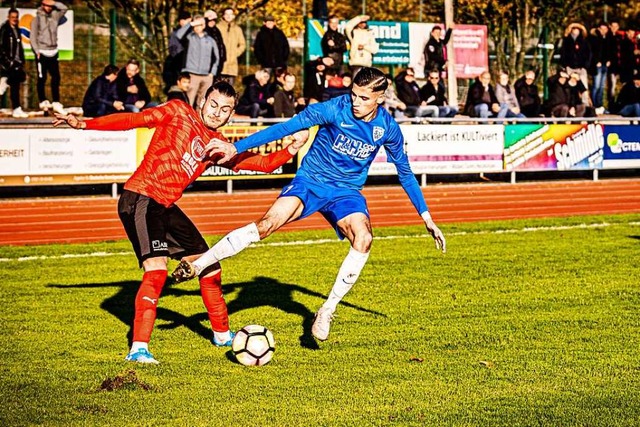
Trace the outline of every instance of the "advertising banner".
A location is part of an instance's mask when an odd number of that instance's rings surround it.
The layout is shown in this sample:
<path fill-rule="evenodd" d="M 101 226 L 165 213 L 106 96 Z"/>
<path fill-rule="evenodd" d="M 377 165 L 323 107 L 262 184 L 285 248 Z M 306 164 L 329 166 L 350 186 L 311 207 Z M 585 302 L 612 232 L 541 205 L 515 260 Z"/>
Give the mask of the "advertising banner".
<path fill-rule="evenodd" d="M 636 125 L 604 125 L 604 136 L 606 143 L 604 146 L 604 157 L 603 164 L 604 168 L 635 168 L 640 167 L 640 126 Z"/>
<path fill-rule="evenodd" d="M 74 14 L 73 10 L 69 9 L 64 16 L 58 27 L 58 38 L 59 60 L 70 60 L 74 59 Z M 36 9 L 21 8 L 17 8 L 19 12 L 19 27 L 26 60 L 34 60 L 34 54 L 30 43 L 31 23 L 36 13 Z M 7 20 L 8 8 L 0 8 L 0 23 L 4 23 Z"/>
<path fill-rule="evenodd" d="M 468 126 L 446 125 L 407 125 L 400 127 L 405 138 L 407 155 L 414 173 L 465 173 L 501 171 L 503 166 L 503 125 L 472 125 Z M 396 173 L 395 165 L 387 162 L 386 152 L 381 148 L 370 169 L 369 175 L 387 175 Z"/>
<path fill-rule="evenodd" d="M 505 137 L 504 166 L 506 171 L 517 170 L 566 170 L 599 169 L 603 167 L 604 144 L 604 135 L 603 124 L 517 124 L 505 126 Z"/>
<path fill-rule="evenodd" d="M 413 66 L 419 79 L 424 77 L 424 61 L 423 52 L 434 23 L 401 22 L 369 21 L 368 25 L 374 33 L 377 41 L 380 45 L 380 50 L 373 58 L 374 65 L 382 65 Z M 471 25 L 457 24 L 453 31 L 452 36 L 456 59 L 456 78 L 475 78 L 483 71 L 488 70 L 488 56 L 487 27 L 483 25 Z M 307 23 L 307 45 L 308 59 L 313 60 L 322 55 L 321 41 L 326 29 L 326 24 L 322 20 L 309 19 Z M 340 21 L 339 31 L 344 31 L 344 26 L 347 21 Z M 348 52 L 344 57 L 344 61 L 348 64 Z"/>

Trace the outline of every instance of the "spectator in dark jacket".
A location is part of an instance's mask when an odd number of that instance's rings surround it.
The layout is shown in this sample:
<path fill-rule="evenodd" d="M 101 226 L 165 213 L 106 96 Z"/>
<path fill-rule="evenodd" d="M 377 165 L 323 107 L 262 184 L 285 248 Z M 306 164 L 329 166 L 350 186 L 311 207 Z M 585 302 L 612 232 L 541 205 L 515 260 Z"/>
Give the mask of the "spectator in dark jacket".
<path fill-rule="evenodd" d="M 620 42 L 620 79 L 623 84 L 626 83 L 631 82 L 636 68 L 636 59 L 634 50 L 636 49 L 635 40 L 635 36 L 636 32 L 631 29 L 626 31 Z"/>
<path fill-rule="evenodd" d="M 589 42 L 592 54 L 591 65 L 588 72 L 593 76 L 593 86 L 591 90 L 591 98 L 594 107 L 602 107 L 603 103 L 604 91 L 607 77 L 608 69 L 611 65 L 614 56 L 615 50 L 613 38 L 606 23 L 600 23 L 597 29 L 593 29 L 589 37 Z"/>
<path fill-rule="evenodd" d="M 17 9 L 11 7 L 7 14 L 7 21 L 0 28 L 0 95 L 4 94 L 7 88 L 10 88 L 10 94 L 13 111 L 12 112 L 12 117 L 17 118 L 27 118 L 29 115 L 22 110 L 20 102 L 20 84 L 26 80 L 26 73 L 24 69 L 25 61 L 24 52 L 21 40 L 19 25 L 19 13 Z"/>
<path fill-rule="evenodd" d="M 631 82 L 626 83 L 622 88 L 617 98 L 617 102 L 620 107 L 619 114 L 625 117 L 640 117 L 640 73 L 636 73 L 633 77 Z"/>
<path fill-rule="evenodd" d="M 134 112 L 138 112 L 143 109 L 152 107 L 158 104 L 151 101 L 151 96 L 144 80 L 139 74 L 140 69 L 139 62 L 135 59 L 130 59 L 124 68 L 120 70 L 116 79 L 116 84 L 118 100 L 123 102 L 126 111 Z"/>
<path fill-rule="evenodd" d="M 204 15 L 206 23 L 205 31 L 215 42 L 217 46 L 218 50 L 218 65 L 216 77 L 219 77 L 222 69 L 226 60 L 226 50 L 222 36 L 221 31 L 216 27 L 217 19 L 217 13 L 212 10 L 207 10 Z"/>
<path fill-rule="evenodd" d="M 191 105 L 190 100 L 189 102 L 188 92 L 190 88 L 191 78 L 189 72 L 181 72 L 178 77 L 174 85 L 171 86 L 167 94 L 167 101 L 174 99 L 180 100 L 190 105 Z"/>
<path fill-rule="evenodd" d="M 441 74 L 447 62 L 445 57 L 444 50 L 445 46 L 448 42 L 452 33 L 452 29 L 450 28 L 446 30 L 444 38 L 441 38 L 442 32 L 442 28 L 436 24 L 431 31 L 429 39 L 424 49 L 423 53 L 425 60 L 425 66 L 424 73 L 426 77 L 431 70 L 436 70 Z"/>
<path fill-rule="evenodd" d="M 335 15 L 330 15 L 328 23 L 328 27 L 321 41 L 321 45 L 324 57 L 329 57 L 333 59 L 334 63 L 333 68 L 339 73 L 341 72 L 344 55 L 347 49 L 346 38 L 339 30 L 339 18 Z"/>
<path fill-rule="evenodd" d="M 294 93 L 296 78 L 294 74 L 285 71 L 276 77 L 276 87 L 273 95 L 274 101 L 273 108 L 275 118 L 281 118 L 285 117 L 287 118 L 292 117 L 296 114 L 297 100 Z"/>
<path fill-rule="evenodd" d="M 553 117 L 560 117 L 575 116 L 575 109 L 571 110 L 569 93 L 567 89 L 567 83 L 569 76 L 564 68 L 560 68 L 557 73 L 549 78 L 547 82 L 548 90 L 548 98 L 545 104 L 546 115 Z"/>
<path fill-rule="evenodd" d="M 517 99 L 522 113 L 527 117 L 538 117 L 541 113 L 541 100 L 539 94 L 537 85 L 535 83 L 536 76 L 534 70 L 527 70 L 524 75 L 515 82 L 514 86 Z"/>
<path fill-rule="evenodd" d="M 262 69 L 256 72 L 253 78 L 248 79 L 248 83 L 242 95 L 236 108 L 236 112 L 241 115 L 248 115 L 252 118 L 256 118 L 260 116 L 265 117 L 274 117 L 273 110 L 274 98 L 271 96 L 268 83 L 270 78 L 270 74 L 268 70 Z"/>
<path fill-rule="evenodd" d="M 588 72 L 591 62 L 591 50 L 587 38 L 587 31 L 583 24 L 571 23 L 566 27 L 560 50 L 560 66 L 564 68 L 567 73 L 577 70 L 583 83 L 588 89 Z"/>
<path fill-rule="evenodd" d="M 184 57 L 185 53 L 184 46 L 177 35 L 178 30 L 191 21 L 191 13 L 184 11 L 178 15 L 178 27 L 171 32 L 168 43 L 168 49 L 169 53 L 165 59 L 163 66 L 162 75 L 164 86 L 164 92 L 166 93 L 175 82 L 184 65 Z"/>
<path fill-rule="evenodd" d="M 501 107 L 496 97 L 491 81 L 491 74 L 487 71 L 482 73 L 470 87 L 464 109 L 465 113 L 471 117 L 487 118 L 491 117 L 495 117 L 501 113 Z"/>
<path fill-rule="evenodd" d="M 410 67 L 398 74 L 395 80 L 396 89 L 398 97 L 406 106 L 404 112 L 405 116 L 410 117 L 438 117 L 439 111 L 438 106 L 428 106 L 426 102 L 421 97 L 419 85 L 416 83 L 414 69 Z"/>
<path fill-rule="evenodd" d="M 277 27 L 273 16 L 267 15 L 264 19 L 264 23 L 258 32 L 253 47 L 256 58 L 261 67 L 270 71 L 279 67 L 286 68 L 290 50 L 289 44 L 287 39 L 283 32 Z"/>
<path fill-rule="evenodd" d="M 305 65 L 303 95 L 307 100 L 307 104 L 310 104 L 322 101 L 324 92 L 326 87 L 326 80 L 325 71 L 327 67 L 333 67 L 333 59 L 329 57 L 316 58 L 318 59 L 308 61 Z"/>
<path fill-rule="evenodd" d="M 423 101 L 429 106 L 436 106 L 438 109 L 438 117 L 454 117 L 458 112 L 458 108 L 448 105 L 448 101 L 445 94 L 445 87 L 440 81 L 440 73 L 436 70 L 432 70 L 427 75 L 428 82 L 420 88 L 420 94 Z"/>
<path fill-rule="evenodd" d="M 115 81 L 117 77 L 118 67 L 114 65 L 106 65 L 102 74 L 92 81 L 84 96 L 82 107 L 84 116 L 89 117 L 99 117 L 119 111 L 124 111 L 124 105 L 122 101 L 118 100 Z"/>

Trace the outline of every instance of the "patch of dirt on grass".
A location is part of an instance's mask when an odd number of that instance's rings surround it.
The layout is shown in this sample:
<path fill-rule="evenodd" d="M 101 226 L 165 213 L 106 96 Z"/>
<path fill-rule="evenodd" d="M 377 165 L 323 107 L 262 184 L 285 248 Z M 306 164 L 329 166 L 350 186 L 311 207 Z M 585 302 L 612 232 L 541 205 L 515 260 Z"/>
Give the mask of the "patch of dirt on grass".
<path fill-rule="evenodd" d="M 123 373 L 119 374 L 112 378 L 105 379 L 100 386 L 100 391 L 113 391 L 125 389 L 130 390 L 136 389 L 149 390 L 153 388 L 148 384 L 140 380 L 137 376 L 136 370 L 128 370 Z"/>

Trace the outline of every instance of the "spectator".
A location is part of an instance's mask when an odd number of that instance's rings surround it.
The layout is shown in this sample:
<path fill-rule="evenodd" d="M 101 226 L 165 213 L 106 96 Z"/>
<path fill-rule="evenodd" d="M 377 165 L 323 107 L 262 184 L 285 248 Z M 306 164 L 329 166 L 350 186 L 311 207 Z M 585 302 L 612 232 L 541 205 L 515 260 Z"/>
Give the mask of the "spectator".
<path fill-rule="evenodd" d="M 58 41 L 58 27 L 64 18 L 68 8 L 64 3 L 53 0 L 42 0 L 41 6 L 36 11 L 35 17 L 31 21 L 30 43 L 34 53 L 37 72 L 37 91 L 40 109 L 46 111 L 50 109 L 60 114 L 66 115 L 67 113 L 60 101 L 60 81 Z M 48 100 L 45 93 L 45 86 L 48 74 L 51 74 L 51 95 L 53 102 Z"/>
<path fill-rule="evenodd" d="M 517 99 L 522 113 L 527 117 L 538 117 L 541 113 L 541 101 L 535 81 L 536 76 L 534 70 L 527 70 L 524 75 L 515 82 L 514 86 Z"/>
<path fill-rule="evenodd" d="M 516 95 L 515 90 L 509 82 L 509 76 L 507 72 L 501 71 L 499 74 L 499 79 L 495 89 L 495 94 L 501 108 L 498 117 L 515 118 L 523 118 L 526 116 L 521 113 L 519 104 Z"/>
<path fill-rule="evenodd" d="M 246 48 L 245 38 L 242 29 L 235 23 L 235 14 L 233 8 L 226 8 L 223 13 L 223 20 L 219 25 L 223 40 L 224 45 L 226 49 L 226 61 L 222 68 L 221 77 L 233 85 L 238 74 L 238 57 L 243 54 Z"/>
<path fill-rule="evenodd" d="M 404 111 L 406 108 L 406 104 L 400 100 L 397 94 L 395 87 L 393 83 L 393 79 L 391 75 L 387 74 L 386 76 L 387 80 L 387 88 L 384 94 L 385 99 L 383 107 L 395 118 L 405 118 Z"/>
<path fill-rule="evenodd" d="M 369 15 L 359 15 L 347 22 L 345 26 L 345 33 L 351 45 L 349 56 L 349 64 L 353 77 L 361 67 L 370 67 L 373 62 L 373 56 L 380 50 L 374 34 L 368 27 L 367 21 L 369 20 Z"/>
<path fill-rule="evenodd" d="M 270 72 L 264 69 L 257 71 L 246 87 L 244 92 L 239 101 L 236 112 L 241 115 L 248 115 L 252 118 L 256 118 L 260 116 L 265 117 L 274 117 L 273 111 L 274 97 L 270 96 L 268 83 L 270 79 Z"/>
<path fill-rule="evenodd" d="M 174 99 L 180 100 L 190 105 L 191 105 L 189 100 L 188 93 L 190 87 L 191 79 L 189 72 L 181 72 L 178 77 L 174 85 L 171 86 L 167 94 L 168 96 L 167 101 Z"/>
<path fill-rule="evenodd" d="M 425 66 L 424 73 L 426 77 L 432 70 L 437 70 L 441 76 L 447 62 L 445 58 L 444 49 L 449 40 L 453 30 L 450 28 L 446 30 L 444 38 L 441 38 L 442 32 L 442 28 L 436 24 L 431 31 L 429 39 L 424 49 L 423 53 L 425 61 Z"/>
<path fill-rule="evenodd" d="M 464 109 L 465 113 L 471 117 L 487 118 L 497 116 L 504 117 L 501 113 L 502 109 L 496 97 L 495 92 L 491 84 L 491 76 L 489 72 L 485 71 L 480 75 L 470 87 L 466 103 Z"/>
<path fill-rule="evenodd" d="M 620 42 L 620 79 L 623 85 L 626 83 L 631 82 L 636 66 L 636 61 L 634 49 L 635 49 L 635 31 L 629 28 L 625 33 Z"/>
<path fill-rule="evenodd" d="M 84 116 L 89 117 L 99 117 L 114 113 L 118 111 L 124 111 L 124 103 L 118 99 L 117 91 L 115 81 L 117 77 L 118 67 L 114 65 L 107 65 L 104 69 L 103 73 L 92 81 L 84 96 L 82 107 Z"/>
<path fill-rule="evenodd" d="M 329 57 L 324 57 L 309 61 L 305 65 L 303 93 L 304 97 L 307 98 L 307 104 L 312 104 L 322 101 L 326 85 L 325 69 L 333 66 L 333 60 Z"/>
<path fill-rule="evenodd" d="M 255 57 L 262 68 L 271 72 L 276 68 L 286 68 L 290 50 L 288 41 L 284 33 L 276 26 L 275 19 L 271 14 L 264 17 L 263 25 L 259 30 L 256 36 L 253 47 Z"/>
<path fill-rule="evenodd" d="M 616 97 L 616 88 L 620 75 L 622 39 L 623 39 L 625 35 L 624 31 L 620 31 L 619 23 L 613 20 L 609 25 L 609 29 L 611 36 L 611 44 L 612 50 L 611 59 L 611 63 L 608 69 L 607 76 L 607 104 L 610 109 L 613 105 Z"/>
<path fill-rule="evenodd" d="M 209 87 L 213 84 L 213 76 L 217 73 L 219 61 L 219 54 L 217 45 L 213 38 L 210 37 L 205 30 L 205 18 L 197 14 L 191 22 L 182 27 L 177 34 L 178 37 L 185 45 L 186 54 L 185 59 L 185 64 L 181 71 L 190 73 L 191 78 L 191 82 L 188 94 L 190 104 L 195 107 L 199 106 L 200 101 Z M 193 31 L 188 33 L 189 26 Z"/>
<path fill-rule="evenodd" d="M 590 46 L 587 40 L 587 31 L 583 24 L 571 23 L 566 28 L 560 49 L 560 66 L 564 68 L 567 73 L 574 71 L 578 72 L 583 83 L 587 89 L 589 84 L 588 79 L 588 71 L 591 61 L 591 51 Z"/>
<path fill-rule="evenodd" d="M 294 90 L 296 82 L 296 78 L 294 74 L 285 71 L 276 76 L 276 88 L 273 95 L 274 101 L 273 105 L 274 115 L 277 118 L 281 118 L 285 117 L 289 118 L 294 116 L 296 112 L 296 108 L 298 104 L 294 94 Z"/>
<path fill-rule="evenodd" d="M 620 107 L 619 114 L 625 117 L 640 117 L 640 73 L 636 72 L 631 81 L 626 83 L 622 88 L 618 96 L 617 102 Z"/>
<path fill-rule="evenodd" d="M 436 106 L 438 109 L 438 113 L 437 117 L 454 117 L 458 112 L 458 108 L 448 105 L 448 101 L 445 92 L 445 87 L 441 82 L 440 74 L 437 70 L 433 69 L 427 73 L 427 77 L 428 81 L 420 90 L 421 99 L 425 102 L 427 106 Z"/>
<path fill-rule="evenodd" d="M 334 68 L 328 68 L 326 71 L 327 75 L 326 86 L 323 96 L 324 101 L 340 96 L 351 93 L 351 85 L 352 77 L 350 73 L 343 73 L 342 75 L 338 75 Z"/>
<path fill-rule="evenodd" d="M 333 68 L 339 73 L 341 73 L 344 55 L 347 49 L 346 39 L 344 35 L 338 31 L 339 21 L 338 17 L 335 15 L 330 15 L 328 23 L 328 27 L 321 41 L 321 45 L 323 56 L 332 58 L 334 62 Z"/>
<path fill-rule="evenodd" d="M 590 72 L 593 77 L 593 86 L 591 90 L 591 97 L 593 104 L 596 108 L 603 106 L 603 98 L 608 69 L 612 62 L 614 50 L 612 38 L 610 34 L 608 25 L 602 22 L 597 28 L 592 30 L 589 39 L 590 46 L 592 54 Z"/>
<path fill-rule="evenodd" d="M 221 73 L 224 64 L 226 60 L 226 48 L 220 30 L 216 27 L 217 19 L 217 13 L 212 10 L 207 10 L 204 15 L 206 23 L 205 30 L 210 37 L 214 40 L 217 46 L 218 50 L 218 62 L 217 73 L 215 77 L 219 77 Z"/>
<path fill-rule="evenodd" d="M 163 66 L 162 77 L 165 84 L 164 89 L 164 93 L 167 93 L 170 87 L 174 85 L 184 64 L 184 58 L 185 52 L 184 47 L 177 35 L 178 31 L 187 24 L 191 22 L 191 14 L 183 10 L 178 16 L 179 21 L 179 26 L 172 31 L 169 38 L 168 47 L 169 53 L 165 59 Z"/>
<path fill-rule="evenodd" d="M 139 74 L 139 62 L 135 59 L 130 59 L 124 68 L 120 70 L 116 79 L 116 84 L 118 99 L 124 103 L 125 110 L 131 112 L 138 112 L 146 108 L 152 107 L 158 104 L 151 101 L 151 96 L 144 80 Z"/>
<path fill-rule="evenodd" d="M 595 116 L 595 109 L 589 105 L 583 102 L 583 94 L 588 91 L 581 81 L 578 73 L 575 71 L 569 74 L 569 79 L 567 80 L 566 89 L 568 93 L 569 106 L 570 106 L 569 116 L 578 117 L 591 117 Z"/>
<path fill-rule="evenodd" d="M 575 108 L 570 106 L 570 102 L 569 93 L 567 89 L 567 83 L 569 76 L 566 70 L 561 67 L 556 74 L 550 77 L 547 82 L 548 90 L 548 98 L 545 105 L 546 114 L 552 117 L 560 117 L 575 116 Z"/>
<path fill-rule="evenodd" d="M 410 67 L 397 75 L 395 82 L 398 98 L 405 104 L 404 115 L 408 117 L 438 117 L 439 111 L 438 106 L 428 106 L 426 102 L 422 100 L 419 87 L 415 80 L 415 74 L 413 68 Z"/>
<path fill-rule="evenodd" d="M 12 106 L 12 117 L 17 118 L 26 118 L 30 116 L 22 110 L 20 102 L 20 89 L 21 85 L 26 79 L 24 50 L 22 45 L 19 27 L 19 11 L 14 8 L 10 8 L 7 14 L 7 21 L 0 26 L 0 95 L 4 94 L 9 87 Z"/>

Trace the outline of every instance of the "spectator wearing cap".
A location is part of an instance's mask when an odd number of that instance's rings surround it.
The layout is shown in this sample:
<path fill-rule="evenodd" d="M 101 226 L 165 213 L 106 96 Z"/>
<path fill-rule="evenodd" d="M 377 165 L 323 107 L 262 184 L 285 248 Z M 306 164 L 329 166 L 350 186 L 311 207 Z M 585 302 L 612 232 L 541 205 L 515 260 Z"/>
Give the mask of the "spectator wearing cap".
<path fill-rule="evenodd" d="M 186 51 L 185 64 L 181 71 L 190 73 L 191 78 L 191 82 L 188 94 L 189 100 L 192 106 L 198 107 L 206 91 L 213 83 L 213 76 L 218 73 L 219 55 L 217 44 L 205 31 L 205 20 L 203 16 L 196 15 L 190 23 L 186 25 L 178 31 L 178 36 L 186 45 Z M 188 32 L 188 26 L 192 28 L 193 32 Z"/>
<path fill-rule="evenodd" d="M 441 76 L 447 62 L 444 53 L 445 46 L 448 42 L 452 33 L 452 28 L 448 28 L 443 39 L 442 36 L 442 28 L 436 24 L 431 31 L 430 36 L 423 53 L 425 61 L 425 66 L 424 73 L 426 77 L 431 71 L 436 70 Z"/>
<path fill-rule="evenodd" d="M 373 31 L 368 28 L 369 15 L 359 15 L 347 22 L 345 26 L 345 34 L 349 41 L 351 46 L 349 56 L 349 65 L 353 76 L 363 67 L 368 67 L 372 66 L 373 60 L 373 56 L 379 51 L 379 45 L 376 40 Z"/>
<path fill-rule="evenodd" d="M 290 52 L 290 47 L 287 39 L 284 33 L 276 25 L 275 18 L 271 15 L 266 15 L 263 21 L 263 25 L 259 30 L 256 36 L 253 47 L 256 59 L 263 69 L 272 70 L 276 68 L 286 68 L 288 59 Z"/>
<path fill-rule="evenodd" d="M 618 95 L 617 102 L 620 108 L 619 114 L 625 117 L 640 117 L 640 73 L 636 72 L 631 81 L 625 84 Z"/>
<path fill-rule="evenodd" d="M 226 50 L 222 36 L 221 31 L 216 27 L 217 19 L 217 13 L 212 10 L 208 10 L 204 13 L 204 17 L 206 22 L 205 30 L 208 35 L 215 41 L 218 48 L 219 58 L 218 72 L 215 76 L 219 76 L 226 60 Z"/>
<path fill-rule="evenodd" d="M 222 21 L 218 23 L 218 27 L 222 35 L 224 45 L 226 49 L 226 61 L 222 68 L 221 77 L 233 85 L 238 74 L 238 57 L 244 53 L 246 49 L 246 44 L 244 35 L 242 30 L 235 21 L 235 14 L 233 8 L 226 8 L 223 12 Z"/>

